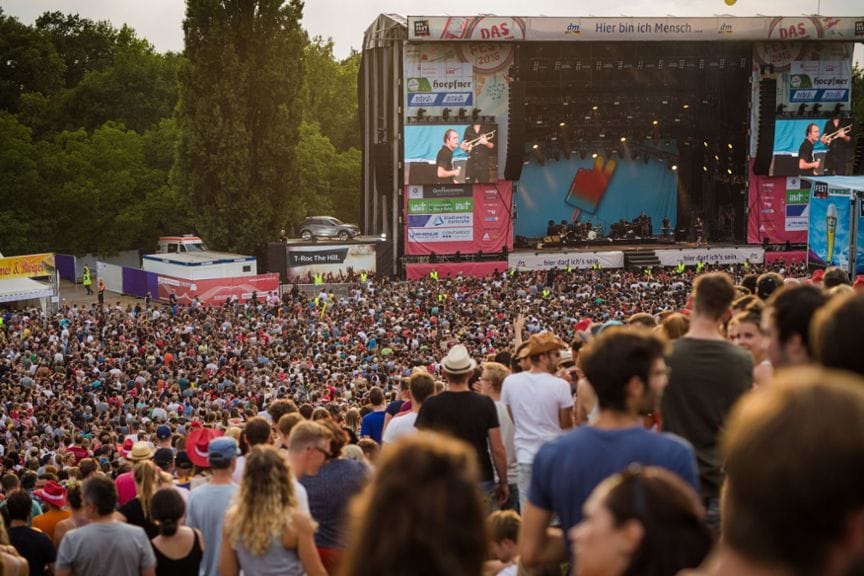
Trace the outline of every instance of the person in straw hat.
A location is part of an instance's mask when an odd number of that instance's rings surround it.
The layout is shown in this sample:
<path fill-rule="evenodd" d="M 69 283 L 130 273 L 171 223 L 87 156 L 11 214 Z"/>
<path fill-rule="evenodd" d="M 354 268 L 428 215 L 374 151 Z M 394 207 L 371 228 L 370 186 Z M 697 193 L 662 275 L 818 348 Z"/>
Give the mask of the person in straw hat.
<path fill-rule="evenodd" d="M 132 470 L 121 474 L 116 478 L 115 482 L 119 507 L 134 499 L 137 495 L 137 490 Z M 132 444 L 132 448 L 128 452 L 122 451 L 124 459 L 134 464 L 138 462 L 152 459 L 154 455 L 154 451 L 148 443 L 143 441 L 137 441 Z"/>
<path fill-rule="evenodd" d="M 509 496 L 509 488 L 507 483 L 506 456 L 501 434 L 497 411 L 492 399 L 470 390 L 469 382 L 477 364 L 463 344 L 456 344 L 440 362 L 441 369 L 448 384 L 448 389 L 439 394 L 429 397 L 422 405 L 415 424 L 418 429 L 430 429 L 447 433 L 468 443 L 476 452 L 481 469 L 481 488 L 486 496 L 491 496 L 493 491 L 499 503 L 506 502 Z M 499 480 L 496 486 L 492 463 Z"/>

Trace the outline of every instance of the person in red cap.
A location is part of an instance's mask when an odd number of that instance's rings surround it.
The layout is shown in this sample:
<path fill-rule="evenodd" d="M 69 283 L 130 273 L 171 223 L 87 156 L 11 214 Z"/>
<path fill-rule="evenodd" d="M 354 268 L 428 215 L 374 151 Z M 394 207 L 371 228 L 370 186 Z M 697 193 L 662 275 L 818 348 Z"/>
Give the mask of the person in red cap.
<path fill-rule="evenodd" d="M 38 529 L 45 533 L 53 542 L 55 529 L 57 523 L 71 516 L 71 512 L 66 508 L 67 501 L 66 489 L 59 483 L 52 481 L 48 481 L 42 489 L 36 490 L 32 493 L 42 502 L 43 510 L 43 514 L 35 517 L 32 523 L 34 528 Z"/>

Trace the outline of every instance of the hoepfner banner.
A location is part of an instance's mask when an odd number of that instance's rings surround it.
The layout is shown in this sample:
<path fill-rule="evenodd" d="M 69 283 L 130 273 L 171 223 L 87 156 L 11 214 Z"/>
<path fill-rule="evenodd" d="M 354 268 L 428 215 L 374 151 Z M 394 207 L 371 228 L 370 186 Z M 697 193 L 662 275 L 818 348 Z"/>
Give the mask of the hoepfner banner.
<path fill-rule="evenodd" d="M 712 17 L 672 18 L 604 17 L 571 18 L 551 17 L 459 16 L 408 16 L 408 40 L 425 41 L 472 41 L 501 42 L 526 41 L 670 41 L 678 40 L 697 41 L 760 41 L 773 40 L 790 41 L 813 40 L 864 41 L 864 16 L 839 18 L 816 16 L 786 17 Z"/>

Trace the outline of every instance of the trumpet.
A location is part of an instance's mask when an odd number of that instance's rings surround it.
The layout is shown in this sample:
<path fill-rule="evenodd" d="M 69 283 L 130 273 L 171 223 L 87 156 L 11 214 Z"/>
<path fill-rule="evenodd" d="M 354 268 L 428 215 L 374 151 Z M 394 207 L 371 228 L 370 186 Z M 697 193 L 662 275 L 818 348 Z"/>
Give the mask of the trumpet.
<path fill-rule="evenodd" d="M 837 138 L 841 136 L 846 135 L 850 132 L 852 128 L 852 124 L 850 124 L 822 137 L 823 142 L 827 144 Z"/>
<path fill-rule="evenodd" d="M 491 130 L 493 131 L 488 132 L 477 137 L 471 140 L 463 142 L 463 145 L 469 148 L 473 148 L 480 140 L 484 138 L 488 140 L 492 139 L 494 137 L 496 130 Z"/>

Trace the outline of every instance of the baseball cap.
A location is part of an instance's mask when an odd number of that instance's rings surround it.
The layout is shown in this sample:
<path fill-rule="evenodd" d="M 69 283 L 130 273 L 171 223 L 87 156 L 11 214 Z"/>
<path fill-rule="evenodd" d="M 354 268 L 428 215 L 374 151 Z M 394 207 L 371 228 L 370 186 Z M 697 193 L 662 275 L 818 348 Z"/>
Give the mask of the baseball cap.
<path fill-rule="evenodd" d="M 174 451 L 170 448 L 159 448 L 155 453 L 153 459 L 154 463 L 161 468 L 165 469 L 164 468 L 169 466 L 173 463 L 175 458 Z"/>
<path fill-rule="evenodd" d="M 156 431 L 156 435 L 158 439 L 163 440 L 170 438 L 172 434 L 170 427 L 166 425 L 160 425 Z"/>
<path fill-rule="evenodd" d="M 239 447 L 237 442 L 234 438 L 224 436 L 212 439 L 208 447 L 208 459 L 211 464 L 229 462 L 237 457 L 240 453 Z"/>
<path fill-rule="evenodd" d="M 175 460 L 175 468 L 192 468 L 193 464 L 190 459 L 186 451 L 181 451 L 176 454 Z"/>

